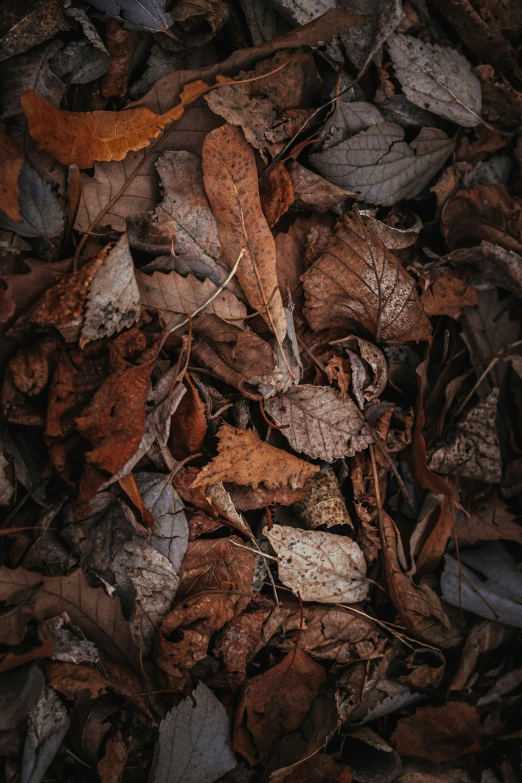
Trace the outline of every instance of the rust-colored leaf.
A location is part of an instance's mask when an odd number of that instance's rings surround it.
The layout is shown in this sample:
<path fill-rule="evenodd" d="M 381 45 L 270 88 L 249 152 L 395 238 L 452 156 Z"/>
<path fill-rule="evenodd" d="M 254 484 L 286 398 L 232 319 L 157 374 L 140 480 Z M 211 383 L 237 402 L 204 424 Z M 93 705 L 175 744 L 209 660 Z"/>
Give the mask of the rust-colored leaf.
<path fill-rule="evenodd" d="M 281 161 L 264 176 L 260 179 L 259 188 L 262 209 L 269 227 L 273 227 L 294 202 L 294 191 L 291 178 L 285 166 L 284 162 Z"/>
<path fill-rule="evenodd" d="M 477 710 L 472 705 L 461 702 L 454 702 L 438 707 L 419 707 L 412 716 L 400 720 L 391 739 L 399 753 L 425 759 L 437 763 L 456 759 L 468 754 L 480 751 L 480 742 L 483 732 Z"/>
<path fill-rule="evenodd" d="M 197 389 L 187 374 L 184 381 L 187 391 L 183 397 L 172 418 L 169 441 L 169 446 L 175 459 L 181 460 L 200 451 L 207 431 L 206 407 L 200 397 Z"/>
<path fill-rule="evenodd" d="M 20 190 L 18 181 L 24 162 L 24 156 L 21 148 L 10 137 L 3 124 L 0 124 L 0 158 L 2 161 L 2 172 L 0 178 L 0 207 L 7 215 L 11 219 L 18 222 L 22 220 L 19 207 L 19 202 Z"/>

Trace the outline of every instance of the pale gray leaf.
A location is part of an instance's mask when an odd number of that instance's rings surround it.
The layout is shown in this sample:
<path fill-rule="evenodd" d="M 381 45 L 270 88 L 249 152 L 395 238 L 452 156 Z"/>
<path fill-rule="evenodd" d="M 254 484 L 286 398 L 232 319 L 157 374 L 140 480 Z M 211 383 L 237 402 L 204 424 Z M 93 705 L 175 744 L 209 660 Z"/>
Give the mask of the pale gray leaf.
<path fill-rule="evenodd" d="M 46 686 L 38 702 L 29 715 L 28 722 L 28 731 L 23 752 L 20 776 L 20 783 L 40 783 L 45 773 L 53 759 L 69 727 L 70 723 L 67 711 L 57 694 L 52 688 Z"/>
<path fill-rule="evenodd" d="M 49 61 L 61 48 L 64 44 L 59 40 L 55 39 L 16 56 L 11 58 L 0 64 L 0 104 L 2 108 L 1 119 L 5 119 L 20 114 L 22 110 L 20 99 L 25 89 L 33 89 L 42 97 L 55 105 L 59 105 L 65 91 L 65 84 L 50 70 Z"/>
<path fill-rule="evenodd" d="M 427 44 L 410 36 L 394 34 L 389 37 L 387 44 L 394 63 L 395 72 L 408 99 L 415 104 L 464 127 L 473 127 L 479 124 L 482 101 L 480 81 L 473 71 L 470 62 L 455 49 L 434 44 Z"/>
<path fill-rule="evenodd" d="M 287 427 L 281 431 L 294 449 L 315 458 L 319 458 L 329 462 L 344 456 L 352 456 L 358 451 L 364 450 L 372 441 L 370 433 L 362 420 L 355 404 L 350 398 L 342 400 L 340 395 L 333 388 L 304 384 L 292 388 L 284 394 L 280 394 L 265 402 L 265 408 L 278 424 Z"/>
<path fill-rule="evenodd" d="M 57 199 L 50 188 L 38 175 L 32 168 L 24 163 L 19 179 L 20 194 L 19 203 L 22 221 L 18 223 L 12 220 L 0 211 L 0 227 L 26 237 L 51 239 L 62 233 L 64 226 L 63 214 Z"/>
<path fill-rule="evenodd" d="M 449 432 L 444 442 L 433 450 L 428 464 L 431 470 L 441 473 L 448 473 L 474 479 L 488 483 L 499 483 L 502 479 L 502 462 L 496 420 L 499 392 L 496 387 L 487 397 L 466 413 L 460 422 Z"/>
<path fill-rule="evenodd" d="M 445 555 L 445 566 L 441 579 L 441 587 L 444 600 L 451 605 L 459 607 L 476 615 L 522 629 L 522 575 L 517 571 L 515 563 L 505 548 L 499 543 L 489 543 L 473 550 L 468 550 L 460 553 L 461 564 L 450 555 Z"/>
<path fill-rule="evenodd" d="M 50 66 L 54 73 L 68 83 L 79 83 L 84 84 L 100 77 L 108 70 L 111 61 L 110 56 L 97 31 L 84 10 L 77 8 L 66 8 L 64 13 L 82 26 L 85 39 L 70 42 L 51 59 Z"/>
<path fill-rule="evenodd" d="M 511 175 L 514 165 L 511 159 L 505 155 L 496 155 L 488 160 L 479 162 L 471 171 L 465 172 L 462 182 L 463 188 L 471 188 L 477 185 L 492 185 L 507 184 Z"/>
<path fill-rule="evenodd" d="M 431 127 L 435 125 L 433 118 L 429 112 L 417 106 L 406 98 L 406 96 L 401 94 L 388 97 L 383 102 L 379 103 L 379 109 L 387 120 L 395 123 L 406 129 L 415 129 L 419 130 L 423 127 Z"/>
<path fill-rule="evenodd" d="M 350 101 L 342 99 L 336 102 L 335 111 L 326 123 L 323 133 L 327 139 L 324 145 L 324 149 L 328 149 L 354 135 L 375 125 L 385 122 L 385 118 L 377 106 L 365 101 Z"/>
<path fill-rule="evenodd" d="M 312 161 L 322 175 L 340 187 L 359 192 L 358 199 L 389 206 L 404 198 L 413 198 L 419 195 L 453 151 L 455 142 L 442 131 L 435 128 L 422 128 L 416 139 L 409 144 L 404 141 L 404 130 L 396 124 L 386 122 L 374 126 L 325 151 L 311 156 Z"/>
<path fill-rule="evenodd" d="M 165 11 L 165 0 L 89 0 L 90 4 L 116 19 L 125 19 L 124 25 L 125 29 L 136 29 L 154 32 L 166 31 L 172 25 L 172 21 Z"/>
<path fill-rule="evenodd" d="M 172 485 L 169 475 L 142 472 L 135 476 L 144 504 L 153 517 L 153 530 L 150 544 L 170 561 L 176 571 L 178 573 L 187 548 L 189 531 L 183 503 L 177 492 Z"/>
<path fill-rule="evenodd" d="M 231 746 L 231 734 L 228 716 L 222 704 L 204 683 L 199 682 L 191 697 L 187 697 L 181 704 L 171 710 L 160 724 L 159 738 L 155 748 L 154 758 L 149 783 L 212 783 L 236 766 L 236 758 Z"/>
<path fill-rule="evenodd" d="M 135 277 L 133 260 L 125 233 L 108 252 L 101 267 L 96 274 L 89 288 L 80 339 L 80 348 L 84 347 L 88 342 L 112 335 L 132 326 L 140 318 L 140 294 Z"/>
<path fill-rule="evenodd" d="M 348 537 L 315 530 L 307 530 L 276 524 L 271 528 L 265 527 L 262 532 L 268 539 L 278 557 L 278 572 L 280 580 L 304 601 L 316 601 L 322 603 L 354 603 L 365 599 L 368 594 L 369 584 L 366 578 L 366 563 L 362 552 L 357 543 Z"/>

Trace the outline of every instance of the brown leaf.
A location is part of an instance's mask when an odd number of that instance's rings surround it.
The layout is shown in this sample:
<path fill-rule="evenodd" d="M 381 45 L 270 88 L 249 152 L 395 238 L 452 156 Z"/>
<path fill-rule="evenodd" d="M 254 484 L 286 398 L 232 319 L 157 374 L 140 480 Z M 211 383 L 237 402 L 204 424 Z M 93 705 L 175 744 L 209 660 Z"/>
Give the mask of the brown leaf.
<path fill-rule="evenodd" d="M 449 539 L 454 531 L 456 506 L 452 498 L 444 497 L 441 504 L 438 518 L 433 528 L 426 539 L 416 560 L 416 570 L 417 574 L 428 574 L 433 573 L 442 558 Z"/>
<path fill-rule="evenodd" d="M 345 190 L 330 182 L 314 172 L 304 167 L 296 161 L 292 161 L 289 168 L 289 172 L 295 195 L 296 204 L 301 208 L 312 209 L 320 213 L 326 212 L 350 197 L 356 196 L 353 192 Z"/>
<path fill-rule="evenodd" d="M 246 549 L 237 537 L 232 536 L 228 538 L 214 539 L 200 539 L 189 543 L 179 574 L 180 582 L 177 593 L 178 598 L 194 593 L 199 593 L 211 590 L 221 590 L 250 595 L 253 575 L 254 561 L 251 551 Z"/>
<path fill-rule="evenodd" d="M 522 526 L 515 521 L 515 516 L 508 509 L 503 501 L 491 494 L 477 501 L 469 512 L 469 516 L 462 511 L 457 512 L 456 525 L 456 533 L 460 542 L 467 544 L 474 544 L 484 541 L 507 540 L 522 543 Z"/>
<path fill-rule="evenodd" d="M 151 275 L 147 275 L 137 270 L 136 277 L 140 291 L 142 306 L 156 308 L 165 323 L 165 328 L 170 331 L 181 324 L 186 318 L 208 302 L 217 290 L 217 286 L 207 277 L 203 282 L 199 280 L 191 274 L 185 277 L 174 271 L 167 274 L 157 271 Z M 247 314 L 246 306 L 230 291 L 224 288 L 205 308 L 205 314 L 213 313 L 224 321 L 230 321 L 240 329 L 244 326 L 244 319 Z"/>
<path fill-rule="evenodd" d="M 287 486 L 281 488 L 267 489 L 262 485 L 255 490 L 251 488 L 243 486 L 237 486 L 233 484 L 228 484 L 227 489 L 234 505 L 239 511 L 248 511 L 263 508 L 267 506 L 278 505 L 288 506 L 295 502 L 304 500 L 310 493 L 310 483 L 308 480 L 302 488 L 294 490 Z"/>
<path fill-rule="evenodd" d="M 255 592 L 251 603 L 243 613 L 229 622 L 221 632 L 214 648 L 214 654 L 221 656 L 228 674 L 228 681 L 231 687 L 235 687 L 243 682 L 246 677 L 246 667 L 259 648 L 263 625 L 271 613 L 274 605 L 271 600 Z"/>
<path fill-rule="evenodd" d="M 412 716 L 400 720 L 391 740 L 400 754 L 422 758 L 438 763 L 459 758 L 467 754 L 480 751 L 480 740 L 483 733 L 477 709 L 471 705 L 461 702 L 454 702 L 438 707 L 419 707 Z"/>
<path fill-rule="evenodd" d="M 381 510 L 379 521 L 385 569 L 389 595 L 409 634 L 438 647 L 446 648 L 456 646 L 461 640 L 460 634 L 451 624 L 436 593 L 424 583 L 419 586 L 414 585 L 409 576 L 403 573 L 398 559 L 399 534 L 393 521 L 385 511 Z"/>
<path fill-rule="evenodd" d="M 210 517 L 217 517 L 218 515 L 216 510 L 209 502 L 205 495 L 204 489 L 201 488 L 193 489 L 192 485 L 199 472 L 198 468 L 192 467 L 183 468 L 173 477 L 173 485 L 183 500 L 200 510 Z"/>
<path fill-rule="evenodd" d="M 306 759 L 292 768 L 283 768 L 272 773 L 270 779 L 270 783 L 279 783 L 284 780 L 287 783 L 351 783 L 353 779 L 353 773 L 348 767 L 344 767 L 334 761 L 332 757 L 324 753 L 318 752 L 310 758 Z M 288 769 L 287 774 L 281 775 L 284 771 Z"/>
<path fill-rule="evenodd" d="M 353 327 L 354 323 L 362 325 L 379 341 L 397 344 L 415 340 L 431 340 L 431 327 L 417 294 L 414 281 L 402 266 L 398 259 L 364 223 L 357 211 L 344 215 L 330 245 L 303 277 L 304 292 L 307 300 L 305 315 L 313 329 L 337 327 Z"/>
<path fill-rule="evenodd" d="M 259 196 L 257 170 L 253 151 L 238 128 L 227 124 L 209 133 L 203 146 L 203 168 L 205 188 L 218 225 L 220 240 L 229 267 L 233 268 L 243 248 L 247 249 L 240 263 L 237 273 L 238 280 L 253 308 L 260 311 L 264 320 L 281 342 L 286 335 L 287 327 L 281 296 L 277 287 L 275 243 L 262 211 Z"/>
<path fill-rule="evenodd" d="M 251 486 L 256 490 L 261 483 L 269 489 L 288 485 L 293 489 L 302 487 L 311 476 L 319 471 L 319 467 L 306 462 L 261 440 L 253 431 L 235 428 L 224 422 L 217 434 L 219 439 L 218 454 L 212 461 L 201 470 L 192 486 L 199 487 L 226 481 L 241 485 Z"/>
<path fill-rule="evenodd" d="M 426 313 L 430 317 L 438 315 L 447 315 L 455 319 L 462 315 L 462 308 L 478 304 L 478 297 L 476 289 L 461 278 L 454 275 L 437 275 L 430 283 L 429 287 L 420 297 Z"/>
<path fill-rule="evenodd" d="M 42 620 L 49 619 L 64 612 L 68 614 L 73 624 L 79 627 L 88 639 L 122 663 L 131 665 L 137 671 L 140 667 L 140 652 L 132 637 L 129 624 L 123 619 L 119 599 L 109 597 L 103 588 L 90 588 L 80 568 L 68 576 L 48 577 L 20 568 L 13 570 L 4 567 L 0 571 L 0 600 L 4 601 L 17 602 L 17 597 L 28 593 L 33 594 L 35 588 L 39 588 L 30 600 L 30 605 L 36 616 Z"/>
<path fill-rule="evenodd" d="M 58 33 L 63 30 L 67 30 L 71 25 L 65 16 L 61 0 L 25 0 L 22 6 L 17 0 L 7 0 L 2 6 L 2 19 L 0 39 L 0 60 L 4 60 L 20 53 L 24 52 Z"/>
<path fill-rule="evenodd" d="M 169 447 L 175 459 L 181 460 L 200 451 L 207 431 L 206 407 L 202 401 L 196 388 L 187 373 L 184 383 L 188 391 L 183 397 L 171 420 L 171 428 L 169 442 Z"/>
<path fill-rule="evenodd" d="M 114 19 L 108 19 L 105 28 L 105 44 L 111 59 L 109 68 L 101 78 L 100 87 L 101 94 L 105 98 L 124 97 L 127 91 L 127 87 L 134 51 L 141 37 L 140 32 L 122 29 Z"/>
<path fill-rule="evenodd" d="M 61 661 L 49 661 L 45 667 L 46 681 L 52 688 L 69 700 L 74 701 L 78 698 L 86 698 L 95 699 L 107 693 L 111 685 L 110 681 L 100 673 L 94 664 L 77 664 Z"/>
<path fill-rule="evenodd" d="M 249 680 L 245 688 L 236 714 L 234 738 L 234 749 L 244 757 L 249 763 L 254 764 L 259 760 L 262 764 L 266 765 L 277 741 L 298 727 L 307 714 L 326 676 L 323 669 L 312 661 L 305 652 L 298 649 L 292 651 L 278 664 L 262 674 Z"/>
<path fill-rule="evenodd" d="M 447 240 L 450 250 L 477 244 L 484 240 L 518 253 L 522 253 L 522 209 L 519 203 L 509 196 L 503 185 L 477 185 L 469 190 L 462 190 L 446 202 L 442 214 L 442 231 Z"/>
<path fill-rule="evenodd" d="M 192 354 L 202 366 L 230 385 L 249 396 L 255 393 L 255 386 L 263 377 L 271 374 L 274 368 L 274 354 L 270 345 L 253 332 L 243 330 L 234 324 L 225 322 L 214 314 L 204 312 L 198 318 L 194 326 L 199 338 L 192 343 Z"/>
<path fill-rule="evenodd" d="M 270 169 L 268 173 L 261 178 L 259 184 L 259 193 L 261 202 L 261 206 L 269 227 L 272 228 L 287 211 L 294 202 L 294 192 L 291 179 L 285 166 L 284 162 L 280 161 L 276 166 Z"/>
<path fill-rule="evenodd" d="M 306 529 L 316 529 L 324 524 L 327 528 L 337 525 L 346 525 L 353 526 L 333 468 L 325 468 L 307 482 L 310 492 L 307 498 L 294 504 L 293 509 L 303 521 Z"/>
<path fill-rule="evenodd" d="M 24 163 L 24 155 L 22 150 L 10 137 L 3 124 L 0 124 L 0 155 L 2 162 L 2 176 L 0 182 L 0 207 L 7 215 L 12 220 L 19 222 L 22 220 L 19 207 L 20 188 L 18 182 L 19 177 Z"/>

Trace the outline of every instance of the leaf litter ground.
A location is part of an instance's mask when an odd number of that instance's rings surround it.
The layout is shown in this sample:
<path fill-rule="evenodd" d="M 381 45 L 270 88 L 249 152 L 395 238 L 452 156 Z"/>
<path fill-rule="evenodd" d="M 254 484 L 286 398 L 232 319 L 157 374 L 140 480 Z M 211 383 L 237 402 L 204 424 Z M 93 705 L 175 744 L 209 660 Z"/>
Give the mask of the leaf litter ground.
<path fill-rule="evenodd" d="M 2 371 L 0 441 L 0 751 L 3 779 L 11 783 L 134 783 L 351 783 L 512 783 L 520 776 L 522 580 L 522 341 L 520 330 L 522 287 L 522 70 L 522 16 L 518 3 L 487 0 L 345 0 L 320 4 L 287 0 L 206 0 L 197 5 L 163 0 L 4 1 L 0 11 L 0 315 Z"/>

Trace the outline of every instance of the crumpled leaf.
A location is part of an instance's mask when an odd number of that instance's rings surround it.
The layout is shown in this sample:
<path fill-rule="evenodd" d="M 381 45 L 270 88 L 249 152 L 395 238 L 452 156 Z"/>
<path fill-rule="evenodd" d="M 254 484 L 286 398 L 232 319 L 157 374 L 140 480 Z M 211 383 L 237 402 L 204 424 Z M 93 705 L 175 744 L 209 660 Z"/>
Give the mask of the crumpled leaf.
<path fill-rule="evenodd" d="M 171 435 L 168 442 L 169 449 L 176 460 L 184 460 L 187 456 L 201 452 L 204 440 L 208 432 L 207 406 L 202 400 L 198 390 L 188 374 L 185 374 L 184 382 L 187 392 L 183 397 L 171 420 Z"/>
<path fill-rule="evenodd" d="M 287 333 L 287 323 L 281 296 L 277 284 L 275 243 L 260 206 L 257 172 L 254 153 L 239 129 L 227 124 L 208 134 L 203 147 L 203 169 L 205 188 L 218 225 L 220 241 L 229 268 L 233 268 L 237 261 L 243 248 L 247 248 L 237 270 L 237 278 L 253 309 L 260 310 L 263 319 L 282 343 Z"/>
<path fill-rule="evenodd" d="M 449 604 L 463 609 L 481 617 L 518 628 L 522 628 L 522 576 L 516 567 L 516 563 L 504 546 L 496 541 L 460 553 L 461 565 L 449 554 L 445 554 L 445 566 L 441 579 L 441 586 L 444 599 Z"/>
<path fill-rule="evenodd" d="M 281 431 L 294 449 L 313 458 L 319 458 L 329 462 L 344 456 L 352 456 L 355 452 L 365 449 L 372 441 L 372 436 L 361 418 L 353 401 L 348 398 L 344 400 L 333 388 L 305 384 L 294 387 L 285 393 L 265 401 L 265 409 L 274 419 L 278 425 L 288 427 Z"/>
<path fill-rule="evenodd" d="M 66 708 L 54 690 L 46 686 L 36 705 L 28 715 L 28 731 L 23 752 L 20 779 L 21 783 L 40 783 L 55 755 L 70 725 L 70 721 Z"/>
<path fill-rule="evenodd" d="M 191 315 L 203 305 L 208 302 L 217 290 L 217 286 L 208 278 L 201 282 L 191 274 L 185 277 L 174 271 L 167 273 L 156 271 L 151 275 L 147 275 L 138 270 L 136 274 L 141 300 L 143 306 L 157 309 L 163 320 L 167 331 L 171 331 L 187 320 L 187 316 Z M 242 330 L 247 312 L 246 306 L 228 289 L 224 289 L 204 308 L 206 314 L 212 313 L 224 321 L 230 321 Z"/>
<path fill-rule="evenodd" d="M 110 65 L 110 56 L 97 31 L 85 12 L 81 9 L 75 8 L 67 8 L 65 12 L 69 18 L 73 19 L 80 24 L 85 37 L 79 41 L 72 41 L 54 55 L 50 62 L 51 70 L 65 82 L 84 84 L 100 77 L 106 72 Z"/>
<path fill-rule="evenodd" d="M 357 544 L 347 537 L 318 531 L 306 531 L 282 525 L 274 525 L 271 529 L 264 527 L 263 534 L 267 537 L 279 557 L 278 570 L 280 580 L 304 601 L 315 601 L 323 603 L 354 603 L 367 597 L 369 585 L 365 579 L 366 565 L 362 552 Z"/>
<path fill-rule="evenodd" d="M 422 229 L 423 225 L 421 220 L 417 217 L 413 225 L 408 228 L 404 229 L 395 228 L 382 222 L 375 217 L 376 210 L 361 210 L 360 212 L 363 217 L 364 222 L 371 230 L 383 243 L 389 250 L 400 250 L 411 246 L 415 244 Z"/>
<path fill-rule="evenodd" d="M 365 402 L 377 401 L 385 389 L 388 379 L 388 371 L 385 357 L 381 350 L 372 343 L 354 335 L 334 342 L 333 344 L 342 346 L 348 355 L 352 370 L 351 387 L 360 408 L 364 410 Z"/>
<path fill-rule="evenodd" d="M 429 287 L 424 292 L 421 298 L 427 316 L 446 315 L 456 319 L 460 317 L 464 308 L 471 307 L 478 304 L 478 295 L 476 289 L 461 278 L 453 274 L 432 276 Z"/>
<path fill-rule="evenodd" d="M 142 0 L 138 3 L 133 0 L 90 0 L 91 5 L 111 16 L 125 19 L 124 26 L 128 29 L 140 29 L 152 32 L 166 32 L 173 23 L 165 11 L 165 0 Z"/>
<path fill-rule="evenodd" d="M 105 27 L 105 42 L 110 58 L 110 64 L 100 83 L 100 92 L 104 98 L 119 97 L 125 97 L 136 48 L 142 38 L 140 32 L 124 30 L 115 20 L 109 19 Z"/>
<path fill-rule="evenodd" d="M 310 490 L 308 497 L 294 503 L 292 509 L 300 518 L 307 529 L 315 529 L 325 524 L 327 528 L 337 525 L 347 525 L 354 527 L 350 517 L 333 468 L 328 467 L 323 469 L 309 479 L 306 485 Z"/>
<path fill-rule="evenodd" d="M 205 97 L 206 102 L 213 112 L 220 115 L 229 123 L 242 128 L 247 142 L 262 153 L 269 151 L 273 157 L 282 149 L 282 142 L 298 130 L 304 119 L 298 118 L 299 123 L 295 129 L 291 123 L 287 129 L 283 131 L 285 121 L 293 116 L 287 111 L 305 107 L 311 95 L 319 89 L 321 83 L 311 54 L 288 53 L 283 51 L 260 63 L 251 71 L 240 72 L 237 78 L 242 80 L 268 73 L 287 63 L 282 69 L 262 80 L 262 97 L 257 81 L 243 84 L 225 86 L 214 91 Z"/>
<path fill-rule="evenodd" d="M 63 30 L 67 30 L 71 26 L 64 13 L 63 2 L 59 0 L 24 0 L 23 6 L 16 0 L 6 0 L 2 6 L 2 19 L 0 27 L 0 60 L 4 60 L 32 48 Z"/>
<path fill-rule="evenodd" d="M 340 327 L 353 327 L 353 323 L 359 323 L 375 336 L 376 340 L 396 344 L 416 340 L 431 340 L 431 328 L 415 287 L 415 282 L 401 264 L 399 260 L 363 222 L 359 213 L 347 213 L 338 225 L 335 236 L 326 249 L 302 278 L 306 299 L 305 315 L 313 329 Z"/>
<path fill-rule="evenodd" d="M 87 582 L 82 570 L 78 569 L 67 576 L 46 577 L 36 572 L 18 568 L 13 570 L 3 567 L 0 571 L 0 600 L 18 603 L 20 597 L 29 592 L 30 606 L 36 616 L 43 620 L 52 618 L 64 612 L 68 614 L 73 625 L 78 626 L 87 638 L 118 661 L 139 670 L 139 650 L 132 637 L 129 624 L 123 617 L 119 600 L 108 596 L 103 588 L 92 588 Z"/>
<path fill-rule="evenodd" d="M 236 766 L 236 760 L 234 752 L 230 746 L 231 731 L 226 710 L 214 694 L 203 682 L 199 682 L 192 694 L 188 696 L 176 707 L 172 708 L 161 722 L 150 777 L 150 783 L 173 783 L 174 780 L 185 783 L 212 783 Z"/>
<path fill-rule="evenodd" d="M 453 702 L 437 707 L 419 707 L 413 715 L 400 719 L 391 740 L 399 753 L 426 759 L 436 763 L 451 760 L 480 750 L 480 740 L 483 733 L 478 712 L 472 705 L 461 702 Z"/>
<path fill-rule="evenodd" d="M 0 153 L 3 163 L 2 179 L 0 181 L 0 209 L 4 211 L 10 220 L 18 222 L 22 220 L 19 207 L 20 188 L 18 182 L 24 162 L 24 156 L 22 150 L 11 138 L 3 125 L 0 124 Z"/>
<path fill-rule="evenodd" d="M 427 584 L 415 585 L 401 568 L 398 551 L 401 545 L 398 532 L 393 521 L 385 511 L 380 510 L 379 523 L 387 584 L 390 597 L 407 631 L 415 637 L 444 649 L 458 645 L 462 638 L 457 629 L 453 628 L 444 610 L 437 594 Z"/>
<path fill-rule="evenodd" d="M 404 130 L 394 123 L 386 122 L 374 126 L 322 152 L 311 155 L 312 162 L 324 177 L 340 187 L 357 192 L 357 200 L 388 206 L 404 198 L 413 198 L 419 195 L 453 151 L 455 142 L 442 131 L 436 128 L 423 127 L 414 141 L 407 144 L 404 140 Z"/>
<path fill-rule="evenodd" d="M 325 671 L 301 650 L 297 649 L 290 652 L 282 661 L 258 676 L 250 679 L 247 683 L 236 713 L 233 746 L 250 764 L 255 764 L 259 759 L 265 766 L 278 741 L 285 735 L 297 728 L 308 712 L 325 678 Z"/>
<path fill-rule="evenodd" d="M 510 197 L 505 187 L 501 185 L 476 185 L 470 189 L 461 190 L 446 202 L 443 209 L 441 225 L 443 233 L 447 240 L 450 250 L 477 244 L 484 240 L 516 253 L 522 254 L 522 206 Z"/>
<path fill-rule="evenodd" d="M 393 33 L 386 42 L 393 61 L 396 75 L 408 99 L 415 104 L 464 127 L 473 127 L 480 124 L 481 100 L 481 89 L 480 82 L 467 59 L 455 49 L 434 44 L 425 43 L 410 36 Z"/>
<path fill-rule="evenodd" d="M 499 390 L 495 387 L 486 398 L 470 409 L 448 434 L 444 443 L 434 449 L 429 460 L 429 468 L 440 473 L 449 473 L 479 480 L 488 483 L 499 483 L 502 478 L 502 462 L 496 420 Z"/>
<path fill-rule="evenodd" d="M 504 288 L 522 297 L 522 258 L 517 252 L 511 251 L 487 241 L 483 240 L 478 247 L 466 248 L 455 250 L 443 258 L 444 265 L 448 265 L 458 273 L 463 272 L 474 274 L 484 279 L 490 280 L 500 287 Z"/>
<path fill-rule="evenodd" d="M 209 42 L 228 20 L 230 15 L 230 6 L 222 0 L 198 0 L 197 5 L 189 0 L 181 0 L 170 9 L 170 15 L 175 23 L 173 30 L 177 35 L 179 43 L 170 39 L 170 45 L 174 48 L 180 49 L 196 47 L 200 47 Z"/>
<path fill-rule="evenodd" d="M 187 549 L 189 530 L 183 502 L 172 485 L 169 475 L 154 473 L 141 472 L 136 474 L 136 480 L 144 505 L 152 515 L 153 521 L 151 545 L 170 561 L 176 573 L 180 570 L 183 558 Z"/>
<path fill-rule="evenodd" d="M 43 181 L 31 167 L 24 163 L 19 174 L 18 183 L 20 191 L 19 205 L 21 220 L 20 222 L 0 213 L 0 227 L 8 231 L 14 232 L 26 237 L 42 237 L 48 239 L 55 237 L 62 233 L 64 226 L 63 214 L 58 201 L 48 184 Z"/>
<path fill-rule="evenodd" d="M 227 678 L 231 688 L 239 685 L 246 679 L 246 667 L 263 643 L 261 639 L 264 623 L 271 614 L 274 604 L 270 599 L 258 593 L 254 593 L 251 602 L 245 611 L 225 625 L 218 637 L 217 643 L 214 647 L 214 654 L 222 657 L 227 673 Z"/>
<path fill-rule="evenodd" d="M 201 487 L 222 482 L 232 482 L 239 485 L 252 486 L 255 490 L 262 484 L 269 489 L 290 485 L 293 490 L 302 487 L 311 476 L 319 470 L 318 466 L 308 463 L 261 440 L 254 431 L 236 428 L 224 422 L 217 434 L 219 441 L 217 456 L 201 470 L 191 488 Z"/>

